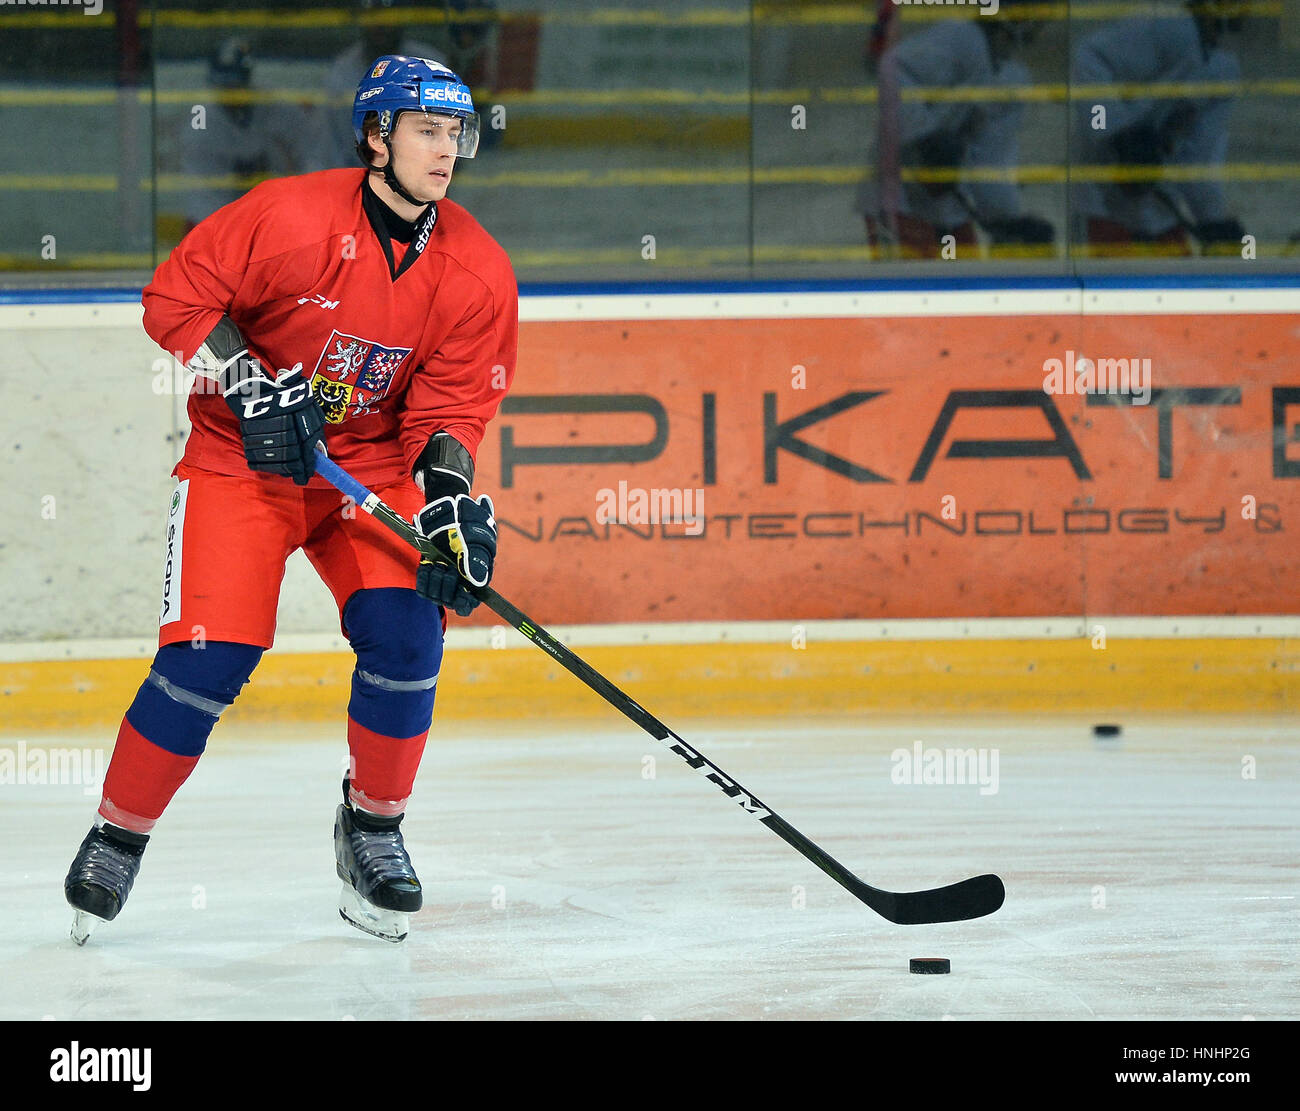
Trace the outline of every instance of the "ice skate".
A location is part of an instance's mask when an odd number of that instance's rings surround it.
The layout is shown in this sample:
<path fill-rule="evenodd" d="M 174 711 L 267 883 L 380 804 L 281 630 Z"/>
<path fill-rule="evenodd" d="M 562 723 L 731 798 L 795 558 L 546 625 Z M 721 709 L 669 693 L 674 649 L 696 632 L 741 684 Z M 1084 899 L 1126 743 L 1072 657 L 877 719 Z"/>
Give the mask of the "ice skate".
<path fill-rule="evenodd" d="M 91 829 L 81 844 L 65 880 L 65 896 L 75 912 L 70 936 L 79 945 L 84 945 L 91 933 L 100 923 L 113 920 L 123 908 L 139 870 L 148 835 L 134 833 L 109 824 Z"/>
<path fill-rule="evenodd" d="M 338 808 L 335 826 L 337 873 L 344 882 L 340 897 L 339 910 L 343 919 L 363 931 L 387 941 L 400 942 L 407 936 L 409 916 L 422 907 L 422 889 L 403 842 L 400 826 L 403 815 L 386 818 L 355 810 L 348 800 L 349 781 L 344 779 L 344 802 Z"/>

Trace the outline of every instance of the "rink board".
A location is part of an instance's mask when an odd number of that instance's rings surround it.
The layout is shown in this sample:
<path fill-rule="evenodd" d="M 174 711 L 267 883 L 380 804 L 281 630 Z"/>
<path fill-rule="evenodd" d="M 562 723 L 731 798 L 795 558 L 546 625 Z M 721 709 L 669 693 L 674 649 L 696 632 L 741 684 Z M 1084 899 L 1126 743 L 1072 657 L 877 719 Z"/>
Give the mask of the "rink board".
<path fill-rule="evenodd" d="M 1300 602 L 1300 550 L 1293 541 L 1300 460 L 1300 318 L 1296 314 L 873 317 L 535 322 L 526 329 L 519 379 L 479 452 L 479 483 L 492 490 L 503 532 L 502 590 L 536 601 L 540 619 L 560 622 L 975 617 L 1295 613 Z M 1123 360 L 1150 376 L 1147 403 L 1121 393 L 1048 395 L 1043 364 L 1083 357 Z"/>
<path fill-rule="evenodd" d="M 1220 632 L 1176 640 L 1140 623 L 1187 615 L 1236 620 L 1300 615 L 1300 552 L 1294 542 L 1300 435 L 1300 294 L 1295 287 L 1087 288 L 1047 286 L 1017 289 L 589 294 L 524 298 L 519 377 L 480 449 L 478 488 L 493 492 L 503 535 L 496 587 L 544 625 L 780 624 L 784 631 L 747 646 L 674 642 L 592 648 L 593 663 L 669 713 L 1004 709 L 1274 710 L 1294 703 L 1295 633 Z M 31 430 L 31 406 L 11 405 L 0 416 L 13 467 L 0 495 L 7 521 L 0 642 L 31 650 L 0 658 L 4 727 L 113 722 L 142 675 L 138 660 L 58 660 L 66 639 L 123 638 L 146 644 L 154 634 L 169 469 L 187 432 L 183 394 L 139 324 L 139 304 L 64 300 L 28 304 L 9 294 L 0 308 L 7 396 L 33 396 L 55 424 L 81 427 L 75 467 L 62 440 Z M 440 716 L 608 713 L 592 695 L 531 649 L 448 655 Z M 272 652 L 237 715 L 337 715 L 349 656 Z M 1045 392 L 1049 359 L 1074 367 L 1080 357 L 1150 362 L 1149 398 L 1113 390 Z M 808 623 L 840 619 L 880 622 L 960 621 L 975 628 L 960 644 L 941 632 L 900 642 L 796 643 Z M 281 596 L 280 641 L 337 633 L 336 611 L 302 560 L 291 564 Z M 979 628 L 1029 618 L 1072 622 L 1082 630 L 1046 644 Z M 1098 613 L 1139 624 L 1101 651 L 1091 641 Z M 31 368 L 97 366 L 72 392 Z M 681 513 L 675 522 L 639 517 L 647 505 Z M 499 620 L 482 609 L 468 625 L 481 631 Z"/>
<path fill-rule="evenodd" d="M 1095 639 L 893 640 L 812 642 L 801 648 L 785 644 L 746 643 L 606 645 L 580 648 L 580 655 L 668 725 L 685 718 L 912 713 L 1061 713 L 1065 714 L 1206 713 L 1271 714 L 1300 711 L 1300 637 L 1110 638 L 1101 649 Z M 613 708 L 536 648 L 448 651 L 443 660 L 435 713 L 438 722 L 496 719 L 617 718 Z M 148 670 L 145 660 L 91 659 L 3 663 L 3 731 L 115 726 Z M 254 722 L 344 721 L 354 658 L 349 653 L 272 653 L 265 656 L 249 687 L 223 719 Z"/>

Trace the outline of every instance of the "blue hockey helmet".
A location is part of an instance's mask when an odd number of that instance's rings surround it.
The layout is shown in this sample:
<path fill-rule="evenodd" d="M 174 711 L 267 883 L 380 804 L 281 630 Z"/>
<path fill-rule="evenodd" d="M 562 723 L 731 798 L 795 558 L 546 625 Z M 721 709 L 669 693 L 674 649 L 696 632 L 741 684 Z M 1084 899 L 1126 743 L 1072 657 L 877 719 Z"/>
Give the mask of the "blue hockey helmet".
<path fill-rule="evenodd" d="M 400 114 L 407 111 L 420 111 L 457 117 L 462 121 L 457 153 L 458 157 L 473 158 L 477 150 L 480 132 L 478 115 L 474 107 L 470 90 L 453 71 L 433 60 L 395 55 L 386 55 L 375 60 L 358 86 L 353 107 L 353 129 L 359 144 L 364 143 L 364 121 L 370 112 L 378 113 L 380 137 L 387 143 Z"/>

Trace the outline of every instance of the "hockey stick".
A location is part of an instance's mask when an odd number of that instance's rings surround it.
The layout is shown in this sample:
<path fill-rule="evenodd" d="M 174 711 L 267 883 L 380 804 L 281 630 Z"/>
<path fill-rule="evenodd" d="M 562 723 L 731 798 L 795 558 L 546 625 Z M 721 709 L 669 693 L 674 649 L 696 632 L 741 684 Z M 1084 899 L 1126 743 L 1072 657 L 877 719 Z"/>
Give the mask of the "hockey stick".
<path fill-rule="evenodd" d="M 1157 182 L 1152 184 L 1152 193 L 1156 198 L 1175 219 L 1181 229 L 1194 240 L 1202 255 L 1206 253 L 1204 244 L 1197 233 L 1197 226 L 1185 202 L 1171 194 L 1162 184 Z"/>
<path fill-rule="evenodd" d="M 1004 886 L 996 875 L 984 874 L 942 888 L 910 892 L 892 892 L 868 885 L 811 841 L 595 670 L 490 587 L 465 586 L 500 617 L 712 783 L 866 905 L 890 921 L 899 924 L 937 923 L 978 918 L 998 910 L 1004 900 Z M 368 513 L 422 553 L 439 558 L 428 543 L 415 532 L 414 526 L 382 502 L 377 496 L 322 454 L 317 460 L 317 473 Z"/>

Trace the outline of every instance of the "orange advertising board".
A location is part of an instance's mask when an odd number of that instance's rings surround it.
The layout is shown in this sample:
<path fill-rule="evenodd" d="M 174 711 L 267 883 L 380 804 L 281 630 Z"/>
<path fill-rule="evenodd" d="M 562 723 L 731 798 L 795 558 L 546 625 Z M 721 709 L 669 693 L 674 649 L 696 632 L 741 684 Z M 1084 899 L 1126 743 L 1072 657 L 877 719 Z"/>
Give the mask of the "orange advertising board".
<path fill-rule="evenodd" d="M 495 586 L 545 623 L 1300 613 L 1300 322 L 1291 314 L 679 320 L 523 324 L 517 380 L 480 449 L 476 489 L 492 493 L 502 534 Z"/>

